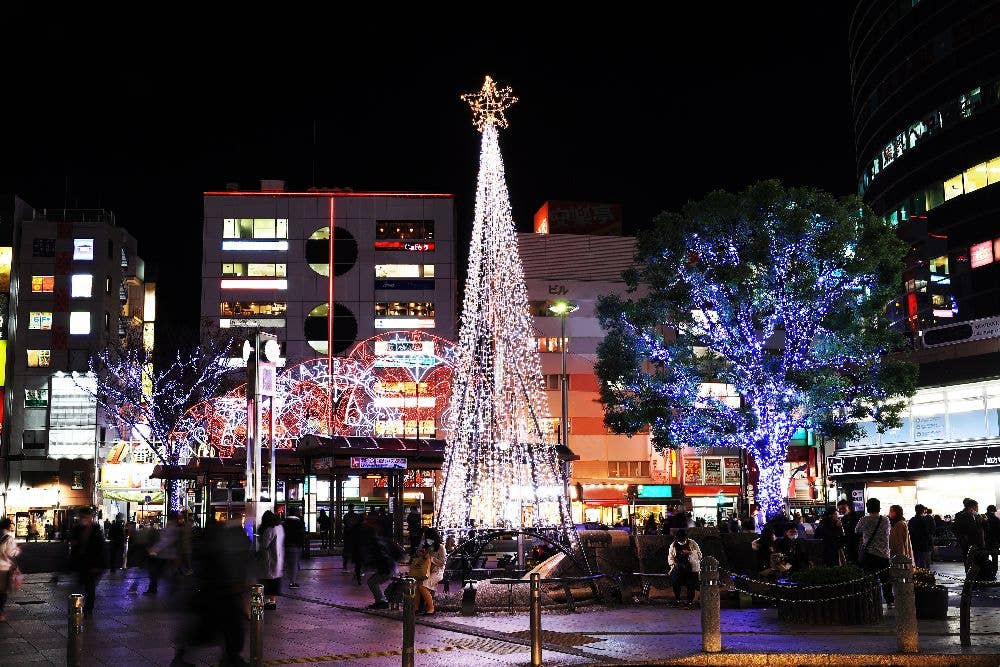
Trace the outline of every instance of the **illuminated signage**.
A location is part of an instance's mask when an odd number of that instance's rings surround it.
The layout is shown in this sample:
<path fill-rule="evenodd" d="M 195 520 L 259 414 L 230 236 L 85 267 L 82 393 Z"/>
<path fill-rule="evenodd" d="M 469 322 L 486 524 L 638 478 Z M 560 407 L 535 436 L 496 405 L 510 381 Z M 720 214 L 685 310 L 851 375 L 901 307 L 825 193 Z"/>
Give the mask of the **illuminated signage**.
<path fill-rule="evenodd" d="M 5 246 L 0 248 L 0 291 L 7 292 L 10 290 L 10 282 L 12 259 L 12 247 Z"/>
<path fill-rule="evenodd" d="M 375 329 L 405 329 L 434 328 L 436 321 L 432 318 L 375 318 Z"/>
<path fill-rule="evenodd" d="M 638 498 L 672 498 L 672 485 L 638 485 Z"/>
<path fill-rule="evenodd" d="M 401 341 L 376 341 L 374 344 L 374 353 L 378 356 L 390 354 L 413 353 L 434 354 L 434 341 L 419 341 L 403 340 Z"/>
<path fill-rule="evenodd" d="M 417 252 L 430 251 L 435 251 L 435 242 L 429 242 L 393 241 L 375 241 L 375 250 L 393 250 Z"/>
<path fill-rule="evenodd" d="M 436 404 L 436 398 L 433 396 L 420 396 L 419 398 L 415 396 L 382 396 L 374 398 L 374 404 L 376 408 L 433 408 Z"/>
<path fill-rule="evenodd" d="M 391 469 L 406 470 L 408 461 L 404 458 L 390 457 L 350 457 L 350 467 L 353 469 Z"/>
<path fill-rule="evenodd" d="M 222 241 L 222 250 L 237 251 L 288 251 L 288 241 L 268 241 L 246 240 L 241 240 L 237 241 Z"/>
<path fill-rule="evenodd" d="M 221 282 L 221 289 L 266 289 L 287 290 L 287 279 L 223 279 Z"/>
<path fill-rule="evenodd" d="M 257 327 L 264 328 L 285 328 L 286 324 L 285 319 L 244 318 L 220 318 L 219 328 L 253 328 Z"/>
<path fill-rule="evenodd" d="M 993 241 L 985 241 L 971 246 L 970 251 L 970 263 L 972 268 L 976 268 L 990 264 L 994 261 L 993 250 Z"/>

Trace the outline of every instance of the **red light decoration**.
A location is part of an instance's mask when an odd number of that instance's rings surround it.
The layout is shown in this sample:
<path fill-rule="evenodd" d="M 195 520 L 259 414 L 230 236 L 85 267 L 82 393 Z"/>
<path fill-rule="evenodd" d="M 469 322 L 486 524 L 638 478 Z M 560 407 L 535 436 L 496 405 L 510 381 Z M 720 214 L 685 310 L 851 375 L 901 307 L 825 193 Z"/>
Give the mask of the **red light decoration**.
<path fill-rule="evenodd" d="M 277 447 L 291 449 L 306 434 L 362 436 L 439 437 L 447 418 L 456 353 L 455 344 L 438 336 L 417 331 L 383 333 L 360 342 L 344 357 L 311 359 L 284 369 L 277 377 L 275 437 Z M 190 454 L 204 457 L 231 456 L 234 450 L 245 446 L 247 416 L 244 384 L 223 395 L 197 405 L 189 410 L 171 433 L 171 439 L 184 441 Z M 271 446 L 266 424 L 270 423 L 270 408 L 264 408 L 262 446 Z M 381 399 L 401 396 L 405 401 L 386 401 Z M 394 346 L 375 346 L 380 342 L 398 343 Z M 432 425 L 433 430 L 427 432 L 424 425 Z"/>
<path fill-rule="evenodd" d="M 398 250 L 416 252 L 431 251 L 435 250 L 435 242 L 387 241 L 375 241 L 375 250 Z"/>

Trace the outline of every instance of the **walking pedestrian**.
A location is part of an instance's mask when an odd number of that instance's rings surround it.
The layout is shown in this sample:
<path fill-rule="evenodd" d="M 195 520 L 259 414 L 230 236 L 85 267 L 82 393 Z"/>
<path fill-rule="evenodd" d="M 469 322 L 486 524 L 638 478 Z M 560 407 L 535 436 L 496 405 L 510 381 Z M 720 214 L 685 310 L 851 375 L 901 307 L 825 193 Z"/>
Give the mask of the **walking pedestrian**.
<path fill-rule="evenodd" d="M 364 517 L 354 511 L 354 505 L 349 505 L 348 510 L 343 519 L 343 540 L 342 563 L 342 569 L 346 572 L 348 568 L 348 563 L 353 556 L 356 549 L 356 538 L 359 527 L 363 521 Z"/>
<path fill-rule="evenodd" d="M 112 550 L 110 563 L 112 571 L 120 568 L 124 570 L 126 563 L 126 556 L 125 552 L 126 544 L 126 528 L 123 513 L 117 513 L 114 523 L 112 522 L 108 535 Z"/>
<path fill-rule="evenodd" d="M 671 543 L 668 553 L 668 564 L 674 596 L 674 606 L 680 605 L 681 587 L 687 586 L 687 596 L 686 605 L 692 605 L 699 582 L 699 577 L 702 554 L 698 544 L 693 540 L 688 538 L 686 529 L 679 529 L 675 534 L 675 540 Z"/>
<path fill-rule="evenodd" d="M 922 504 L 917 504 L 914 509 L 914 516 L 908 520 L 908 531 L 913 552 L 914 563 L 916 567 L 927 569 L 931 568 L 933 545 L 933 523 L 927 520 L 926 509 Z"/>
<path fill-rule="evenodd" d="M 13 578 L 17 567 L 15 558 L 21 553 L 12 533 L 12 521 L 7 517 L 0 519 L 0 622 L 6 621 L 5 609 L 8 596 L 12 591 Z"/>
<path fill-rule="evenodd" d="M 389 607 L 389 603 L 382 585 L 397 574 L 397 562 L 404 554 L 403 550 L 392 540 L 383 535 L 381 527 L 372 513 L 359 528 L 357 540 L 361 543 L 356 552 L 373 570 L 366 582 L 373 596 L 374 601 L 368 608 L 375 609 L 384 609 Z"/>
<path fill-rule="evenodd" d="M 418 584 L 418 593 L 420 594 L 424 609 L 421 613 L 425 615 L 432 615 L 436 612 L 433 597 L 436 587 L 443 579 L 445 566 L 447 559 L 447 552 L 438 531 L 433 528 L 427 528 L 424 533 L 422 548 L 428 563 L 427 574 Z"/>
<path fill-rule="evenodd" d="M 870 574 L 877 576 L 882 585 L 883 595 L 888 606 L 892 607 L 894 603 L 894 596 L 889 569 L 890 562 L 889 541 L 891 528 L 888 519 L 880 514 L 880 501 L 876 498 L 869 498 L 866 504 L 867 514 L 858 521 L 855 531 L 859 538 L 858 562 L 864 570 Z"/>
<path fill-rule="evenodd" d="M 846 559 L 844 552 L 845 535 L 839 514 L 831 507 L 824 514 L 820 521 L 815 535 L 821 540 L 823 565 L 830 567 L 842 565 Z"/>
<path fill-rule="evenodd" d="M 326 510 L 321 510 L 317 518 L 317 526 L 320 533 L 321 543 L 321 549 L 328 549 L 330 546 L 330 539 L 331 519 Z"/>
<path fill-rule="evenodd" d="M 889 519 L 891 527 L 890 534 L 890 559 L 900 556 L 908 557 L 912 563 L 914 555 L 908 528 L 908 524 L 905 519 L 902 507 L 899 505 L 891 505 L 889 511 Z"/>
<path fill-rule="evenodd" d="M 95 523 L 94 510 L 88 506 L 79 510 L 79 522 L 73 529 L 70 536 L 70 566 L 77 574 L 84 596 L 84 616 L 92 616 L 95 605 L 96 586 L 107 565 L 107 560 L 104 536 L 100 525 Z"/>
<path fill-rule="evenodd" d="M 272 511 L 268 510 L 262 516 L 258 541 L 258 553 L 261 564 L 260 582 L 264 587 L 265 603 L 264 610 L 277 610 L 276 596 L 281 593 L 281 582 L 284 566 L 284 530 L 278 518 Z"/>
<path fill-rule="evenodd" d="M 285 559 L 287 566 L 289 581 L 289 589 L 299 589 L 298 574 L 305 541 L 305 526 L 303 521 L 298 515 L 298 508 L 291 508 L 283 522 L 284 532 Z"/>
<path fill-rule="evenodd" d="M 155 595 L 158 591 L 159 583 L 164 576 L 172 577 L 176 574 L 180 560 L 180 555 L 182 535 L 182 516 L 175 510 L 171 510 L 168 514 L 168 522 L 155 541 L 149 548 L 148 570 L 150 580 L 149 585 L 144 595 Z"/>

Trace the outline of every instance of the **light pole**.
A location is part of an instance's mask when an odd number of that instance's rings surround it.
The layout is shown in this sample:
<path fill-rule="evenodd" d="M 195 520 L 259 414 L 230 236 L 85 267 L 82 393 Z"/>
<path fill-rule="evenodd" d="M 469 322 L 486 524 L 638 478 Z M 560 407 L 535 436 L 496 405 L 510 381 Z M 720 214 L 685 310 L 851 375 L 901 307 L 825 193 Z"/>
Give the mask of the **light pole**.
<path fill-rule="evenodd" d="M 548 306 L 549 311 L 560 318 L 561 324 L 561 336 L 560 340 L 561 358 L 561 379 L 560 383 L 561 395 L 560 443 L 568 448 L 568 386 L 567 363 L 567 346 L 566 329 L 568 316 L 580 307 L 568 301 L 558 301 Z"/>

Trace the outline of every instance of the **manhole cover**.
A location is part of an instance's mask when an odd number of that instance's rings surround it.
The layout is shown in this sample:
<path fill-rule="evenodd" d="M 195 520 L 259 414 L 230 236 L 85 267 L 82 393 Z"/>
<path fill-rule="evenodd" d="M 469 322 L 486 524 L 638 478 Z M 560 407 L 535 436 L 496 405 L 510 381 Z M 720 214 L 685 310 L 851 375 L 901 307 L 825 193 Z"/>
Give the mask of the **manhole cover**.
<path fill-rule="evenodd" d="M 523 645 L 515 644 L 487 638 L 471 638 L 467 639 L 461 639 L 450 642 L 456 646 L 464 649 L 480 651 L 496 655 L 508 655 L 529 650 L 529 647 Z"/>
<path fill-rule="evenodd" d="M 542 642 L 567 647 L 579 646 L 603 641 L 599 638 L 577 633 L 570 633 L 542 630 Z M 521 639 L 530 639 L 530 630 L 524 630 L 505 634 Z"/>

